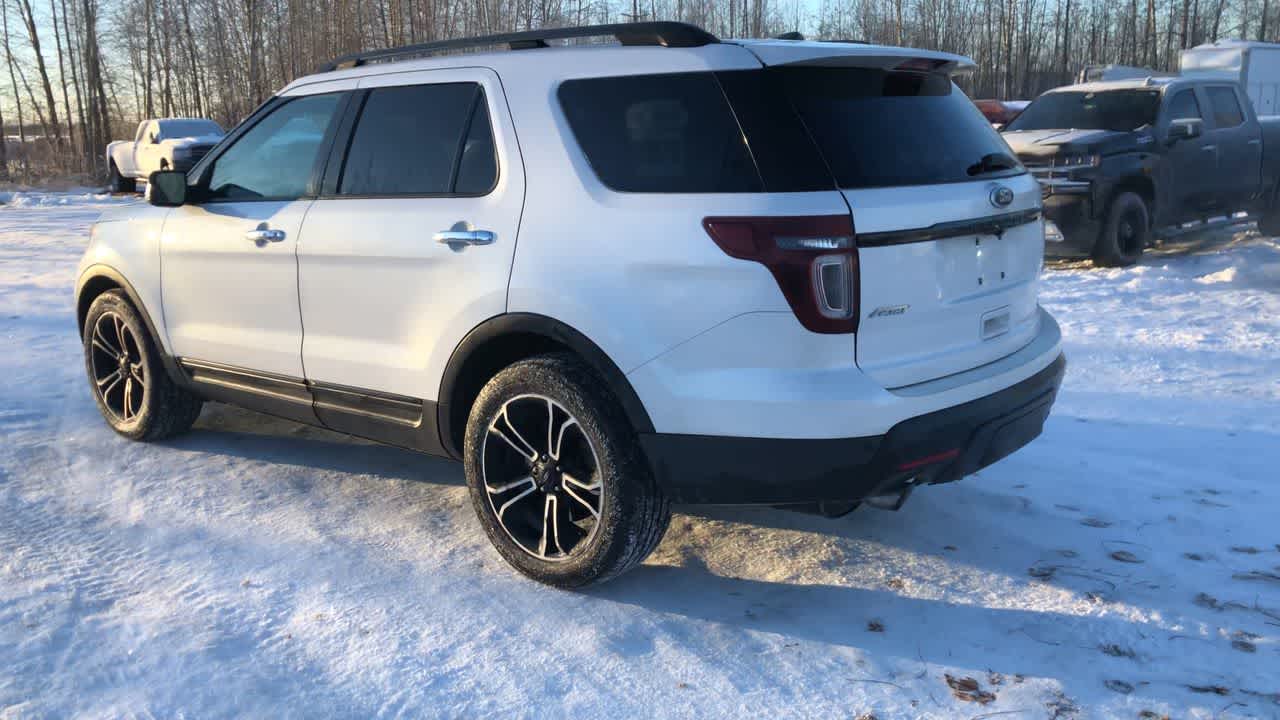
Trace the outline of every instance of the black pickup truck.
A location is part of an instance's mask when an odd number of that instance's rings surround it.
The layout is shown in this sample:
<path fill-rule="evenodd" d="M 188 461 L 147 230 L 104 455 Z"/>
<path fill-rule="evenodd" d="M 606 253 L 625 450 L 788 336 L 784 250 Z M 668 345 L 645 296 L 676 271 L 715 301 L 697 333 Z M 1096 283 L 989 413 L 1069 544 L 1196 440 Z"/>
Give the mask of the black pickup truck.
<path fill-rule="evenodd" d="M 1277 205 L 1277 180 L 1280 176 L 1280 117 L 1258 118 L 1242 88 L 1234 81 L 1179 77 L 1090 83 L 1064 87 L 1044 93 L 1004 129 L 1003 136 L 1020 160 L 1043 185 L 1045 217 L 1053 223 L 1046 230 L 1046 253 L 1051 255 L 1091 257 L 1097 266 L 1125 266 L 1136 262 L 1151 239 L 1190 223 L 1239 222 L 1248 214 L 1266 235 L 1280 234 L 1280 209 Z"/>

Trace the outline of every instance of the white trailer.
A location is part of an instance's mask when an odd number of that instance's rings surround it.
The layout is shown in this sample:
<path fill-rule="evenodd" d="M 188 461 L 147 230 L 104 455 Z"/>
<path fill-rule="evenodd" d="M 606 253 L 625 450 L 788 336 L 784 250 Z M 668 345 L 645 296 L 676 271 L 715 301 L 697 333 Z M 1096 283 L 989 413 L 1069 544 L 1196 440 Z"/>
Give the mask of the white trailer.
<path fill-rule="evenodd" d="M 1222 40 L 1181 51 L 1181 70 L 1183 75 L 1194 77 L 1215 77 L 1238 81 L 1244 87 L 1258 116 L 1280 115 L 1280 44 L 1256 41 Z"/>

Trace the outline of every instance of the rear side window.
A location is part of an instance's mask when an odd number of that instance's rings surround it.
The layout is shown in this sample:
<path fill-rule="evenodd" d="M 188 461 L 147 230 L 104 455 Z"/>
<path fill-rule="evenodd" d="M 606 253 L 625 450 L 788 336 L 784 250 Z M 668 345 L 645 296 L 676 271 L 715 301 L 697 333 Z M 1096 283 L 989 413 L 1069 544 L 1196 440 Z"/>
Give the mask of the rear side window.
<path fill-rule="evenodd" d="M 338 186 L 338 195 L 375 196 L 416 196 L 421 195 L 484 194 L 492 188 L 496 178 L 496 158 L 484 94 L 477 83 L 451 83 L 375 88 L 368 93 L 354 130 Z"/>
<path fill-rule="evenodd" d="M 946 183 L 1024 173 L 1008 147 L 970 100 L 944 74 L 892 71 L 864 68 L 784 67 L 769 70 L 779 76 L 779 84 L 810 131 L 840 187 L 848 189 Z"/>
<path fill-rule="evenodd" d="M 1187 89 L 1178 92 L 1169 103 L 1169 120 L 1194 119 L 1203 119 L 1194 90 Z"/>
<path fill-rule="evenodd" d="M 559 87 L 559 99 L 573 133 L 599 179 L 612 190 L 641 193 L 706 193 L 759 192 L 764 189 L 741 131 L 713 73 L 690 73 L 568 80 Z"/>
<path fill-rule="evenodd" d="M 1230 87 L 1220 86 L 1212 86 L 1205 88 L 1208 96 L 1216 127 L 1220 129 L 1235 127 L 1243 123 L 1243 114 L 1234 90 Z"/>

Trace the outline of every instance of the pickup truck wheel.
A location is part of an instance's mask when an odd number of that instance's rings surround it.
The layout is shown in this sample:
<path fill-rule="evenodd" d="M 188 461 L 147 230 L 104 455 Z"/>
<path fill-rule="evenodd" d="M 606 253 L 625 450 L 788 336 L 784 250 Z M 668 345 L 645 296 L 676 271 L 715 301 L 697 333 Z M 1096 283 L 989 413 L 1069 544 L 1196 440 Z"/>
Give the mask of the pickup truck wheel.
<path fill-rule="evenodd" d="M 136 181 L 131 178 L 127 178 L 121 175 L 114 161 L 110 161 L 109 166 L 109 181 L 112 191 L 118 193 L 129 193 L 136 192 Z"/>
<path fill-rule="evenodd" d="M 1100 267 L 1123 267 L 1135 264 L 1140 258 L 1145 248 L 1149 233 L 1149 214 L 1145 203 L 1140 195 L 1130 192 L 1122 192 L 1112 201 L 1092 254 L 1093 264 Z"/>
<path fill-rule="evenodd" d="M 202 409 L 202 400 L 177 385 L 164 369 L 159 351 L 136 310 L 121 291 L 111 290 L 99 295 L 91 305 L 85 321 L 83 342 L 86 370 L 94 398 L 102 415 L 113 430 L 129 439 L 147 441 L 164 439 L 189 431 Z"/>
<path fill-rule="evenodd" d="M 574 588 L 609 579 L 640 563 L 657 546 L 669 523 L 671 507 L 654 480 L 622 408 L 593 370 L 569 354 L 547 354 L 520 361 L 499 372 L 483 388 L 470 411 L 464 442 L 464 469 L 473 505 L 487 536 L 508 563 L 532 579 L 557 587 Z"/>

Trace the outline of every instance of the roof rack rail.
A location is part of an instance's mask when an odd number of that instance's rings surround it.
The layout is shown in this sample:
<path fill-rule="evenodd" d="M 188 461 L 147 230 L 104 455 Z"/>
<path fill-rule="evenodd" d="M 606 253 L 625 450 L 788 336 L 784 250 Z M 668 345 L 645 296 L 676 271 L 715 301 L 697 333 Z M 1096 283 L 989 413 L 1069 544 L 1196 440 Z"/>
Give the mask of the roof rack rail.
<path fill-rule="evenodd" d="M 621 45 L 676 47 L 696 47 L 718 43 L 718 38 L 699 27 L 687 23 L 665 21 L 612 24 L 572 27 L 549 28 L 511 33 L 437 41 L 350 54 L 338 58 L 320 67 L 317 72 L 327 72 L 360 66 L 369 63 L 438 52 L 496 45 L 505 45 L 511 50 L 522 50 L 548 47 L 547 40 L 613 36 Z"/>

